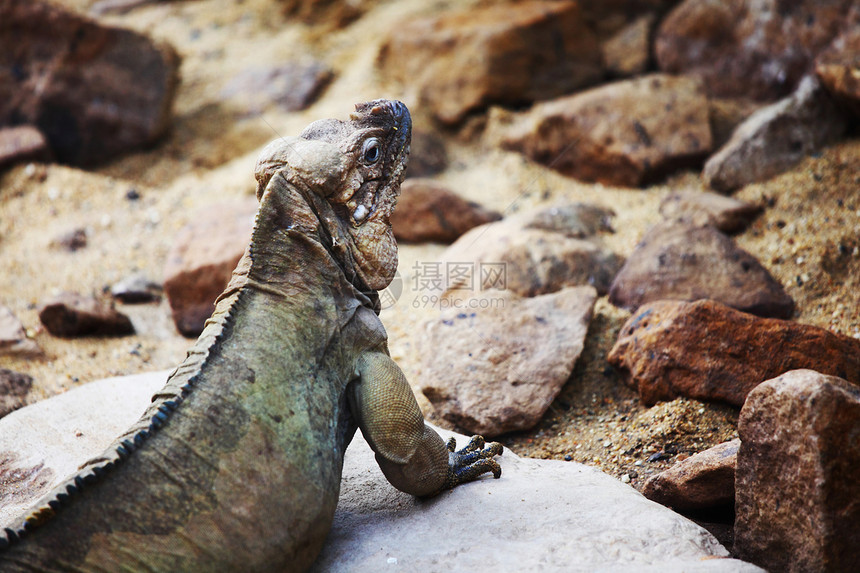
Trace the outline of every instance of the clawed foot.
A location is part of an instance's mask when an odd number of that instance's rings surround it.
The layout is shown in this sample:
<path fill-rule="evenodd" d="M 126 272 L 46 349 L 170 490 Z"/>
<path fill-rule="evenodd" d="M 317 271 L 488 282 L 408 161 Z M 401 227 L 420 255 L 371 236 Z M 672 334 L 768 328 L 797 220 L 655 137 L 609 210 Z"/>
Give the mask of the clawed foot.
<path fill-rule="evenodd" d="M 453 437 L 446 443 L 449 451 L 449 472 L 446 487 L 451 488 L 463 483 L 471 481 L 488 472 L 492 472 L 494 478 L 498 479 L 501 475 L 501 467 L 492 457 L 503 454 L 503 446 L 495 441 L 485 445 L 484 437 L 476 435 L 472 437 L 468 444 L 460 450 L 456 451 L 456 441 Z"/>

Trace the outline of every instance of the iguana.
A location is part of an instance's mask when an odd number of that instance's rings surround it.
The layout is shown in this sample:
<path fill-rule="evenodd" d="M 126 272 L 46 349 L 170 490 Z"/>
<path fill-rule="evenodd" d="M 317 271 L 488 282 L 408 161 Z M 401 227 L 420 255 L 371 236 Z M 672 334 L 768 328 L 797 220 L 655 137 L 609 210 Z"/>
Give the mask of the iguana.
<path fill-rule="evenodd" d="M 0 571 L 302 571 L 314 561 L 330 527 L 338 496 L 344 451 L 359 426 L 387 479 L 401 491 L 425 497 L 490 472 L 498 478 L 502 469 L 492 457 L 502 452 L 501 445 L 476 436 L 459 452 L 426 425 L 405 377 L 389 355 L 376 291 L 388 286 L 396 270 L 398 252 L 388 219 L 395 205 L 409 150 L 412 120 L 404 103 L 381 100 L 360 104 L 349 121 L 321 120 L 310 124 L 300 136 L 275 141 L 264 149 L 256 166 L 257 195 L 260 203 L 251 242 L 199 339 L 141 418 L 101 456 L 92 460 L 40 502 L 17 526 L 0 535 Z"/>

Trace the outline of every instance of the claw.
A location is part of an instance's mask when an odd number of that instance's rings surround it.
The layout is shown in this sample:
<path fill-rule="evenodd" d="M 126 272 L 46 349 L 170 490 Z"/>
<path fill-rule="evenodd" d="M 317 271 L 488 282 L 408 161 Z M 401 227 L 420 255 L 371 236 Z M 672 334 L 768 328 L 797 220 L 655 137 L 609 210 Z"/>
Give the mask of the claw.
<path fill-rule="evenodd" d="M 484 437 L 476 435 L 472 437 L 469 443 L 459 451 L 455 451 L 456 443 L 453 438 L 448 441 L 447 445 L 449 452 L 449 473 L 446 487 L 452 488 L 462 483 L 474 480 L 486 473 L 491 472 L 497 480 L 501 475 L 501 467 L 492 457 L 502 455 L 503 447 L 500 443 L 494 442 L 485 445 Z"/>

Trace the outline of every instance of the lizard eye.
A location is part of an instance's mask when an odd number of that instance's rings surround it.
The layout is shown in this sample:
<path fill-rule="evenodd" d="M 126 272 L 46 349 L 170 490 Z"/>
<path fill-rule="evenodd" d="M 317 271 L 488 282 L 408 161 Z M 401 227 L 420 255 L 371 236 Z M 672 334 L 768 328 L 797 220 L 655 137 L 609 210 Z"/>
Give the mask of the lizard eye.
<path fill-rule="evenodd" d="M 381 156 L 378 139 L 373 138 L 365 141 L 363 148 L 363 157 L 365 162 L 370 164 L 375 163 Z"/>

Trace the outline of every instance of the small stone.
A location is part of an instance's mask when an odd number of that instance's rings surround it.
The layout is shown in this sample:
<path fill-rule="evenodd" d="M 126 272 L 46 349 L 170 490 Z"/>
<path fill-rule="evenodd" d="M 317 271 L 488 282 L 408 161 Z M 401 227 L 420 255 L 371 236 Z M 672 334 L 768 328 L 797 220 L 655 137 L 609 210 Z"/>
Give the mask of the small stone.
<path fill-rule="evenodd" d="M 581 352 L 597 294 L 591 286 L 564 289 L 555 293 L 531 298 L 522 298 L 503 290 L 457 308 L 450 308 L 423 324 L 415 344 L 422 359 L 418 381 L 419 389 L 431 402 L 439 415 L 451 423 L 487 437 L 529 428 L 538 422 L 569 377 L 575 363 Z"/>
<path fill-rule="evenodd" d="M 510 217 L 508 221 L 514 221 L 525 229 L 536 229 L 560 233 L 567 237 L 578 238 L 584 238 L 593 237 L 603 232 L 613 232 L 611 221 L 615 214 L 611 209 L 584 203 L 573 203 L 561 202 L 553 205 L 529 210 Z"/>
<path fill-rule="evenodd" d="M 66 250 L 70 252 L 74 252 L 87 247 L 88 241 L 86 229 L 81 228 L 77 228 L 58 236 L 51 241 L 52 246 Z"/>
<path fill-rule="evenodd" d="M 707 102 L 699 82 L 688 78 L 655 74 L 614 83 L 535 105 L 529 111 L 515 114 L 493 110 L 488 128 L 488 139 L 502 148 L 520 152 L 535 161 L 580 180 L 610 185 L 636 187 L 654 181 L 679 168 L 699 165 L 712 147 Z"/>
<path fill-rule="evenodd" d="M 105 303 L 91 296 L 83 296 L 76 293 L 64 292 L 43 305 L 39 312 L 40 321 L 53 336 L 66 337 L 97 336 L 121 336 L 134 334 L 134 328 L 129 318 L 125 315 L 115 310 L 112 304 Z"/>
<path fill-rule="evenodd" d="M 776 103 L 758 110 L 736 128 L 729 141 L 706 162 L 702 176 L 708 186 L 718 191 L 727 193 L 748 184 L 765 180 L 783 172 L 811 153 L 834 141 L 844 133 L 848 124 L 847 119 L 816 79 L 807 76 L 792 95 Z"/>
<path fill-rule="evenodd" d="M 51 153 L 44 135 L 34 126 L 0 127 L 0 169 L 19 163 L 30 161 L 39 161 L 46 162 L 51 160 Z"/>
<path fill-rule="evenodd" d="M 22 323 L 13 313 L 10 309 L 0 304 L 0 356 L 5 355 L 28 356 L 37 356 L 41 354 L 41 350 L 35 341 L 27 337 L 27 335 Z"/>
<path fill-rule="evenodd" d="M 415 129 L 412 135 L 410 154 L 405 177 L 428 177 L 444 171 L 448 165 L 448 158 L 444 140 L 440 137 L 433 133 Z"/>
<path fill-rule="evenodd" d="M 738 199 L 715 193 L 704 191 L 682 191 L 669 194 L 661 203 L 659 209 L 661 214 L 665 219 L 689 221 L 696 225 L 712 225 L 721 231 L 728 234 L 738 233 L 746 229 L 755 218 L 759 216 L 764 209 L 762 205 L 745 202 Z"/>
<path fill-rule="evenodd" d="M 665 299 L 690 301 L 704 299 L 711 299 L 743 311 L 763 316 L 789 318 L 794 310 L 794 302 L 784 289 L 754 257 L 739 247 L 728 237 L 711 226 L 669 221 L 654 226 L 646 233 L 615 278 L 609 292 L 609 299 L 612 304 L 632 311 L 645 303 Z"/>
<path fill-rule="evenodd" d="M 221 92 L 221 98 L 236 106 L 240 106 L 245 114 L 254 115 L 262 114 L 269 106 L 276 105 L 285 111 L 299 111 L 305 109 L 319 97 L 334 77 L 334 73 L 329 67 L 318 61 L 293 61 L 269 68 L 254 68 L 244 69 L 227 82 Z"/>
<path fill-rule="evenodd" d="M 390 219 L 394 235 L 398 240 L 406 242 L 422 242 L 427 241 L 445 243 L 451 243 L 467 231 L 477 226 L 501 219 L 501 215 L 472 202 L 466 201 L 445 187 L 430 180 L 412 178 L 403 182 L 397 206 Z"/>
<path fill-rule="evenodd" d="M 815 62 L 815 73 L 828 91 L 840 102 L 846 105 L 856 117 L 860 117 L 860 6 L 854 5 L 852 16 L 849 20 L 852 24 L 847 26 L 843 34 L 835 39 L 831 45 L 818 56 Z"/>
<path fill-rule="evenodd" d="M 617 32 L 602 44 L 601 49 L 604 65 L 608 73 L 617 77 L 629 77 L 644 73 L 648 68 L 650 57 L 650 43 L 651 33 L 655 20 L 654 14 L 646 14 L 637 18 Z"/>
<path fill-rule="evenodd" d="M 735 490 L 735 470 L 740 440 L 736 439 L 718 445 L 680 461 L 670 468 L 648 479 L 643 486 L 642 493 L 649 499 L 678 511 L 685 512 L 719 508 L 733 505 Z"/>
<path fill-rule="evenodd" d="M 621 478 L 620 479 L 622 483 L 628 484 L 631 482 L 631 478 L 629 474 L 622 474 Z"/>
<path fill-rule="evenodd" d="M 418 91 L 418 101 L 444 124 L 460 123 L 469 113 L 480 111 L 491 104 L 515 104 L 551 98 L 597 82 L 602 76 L 599 50 L 596 38 L 586 25 L 575 1 L 532 1 L 509 4 L 492 4 L 461 10 L 451 10 L 423 18 L 412 16 L 391 28 L 391 33 L 380 49 L 377 66 L 385 75 Z"/>
<path fill-rule="evenodd" d="M 621 329 L 618 339 L 606 359 L 624 373 L 626 382 L 639 392 L 642 402 L 648 405 L 682 396 L 704 401 L 722 401 L 742 407 L 748 393 L 759 384 L 790 370 L 808 368 L 860 384 L 860 341 L 822 328 L 779 319 L 761 318 L 735 310 L 714 301 L 704 300 L 695 302 L 657 301 L 641 306 Z"/>
<path fill-rule="evenodd" d="M 26 398 L 32 386 L 33 380 L 31 376 L 6 369 L 0 367 L 0 418 L 25 405 L 27 402 Z"/>
<path fill-rule="evenodd" d="M 852 571 L 860 561 L 860 483 L 856 470 L 860 465 L 860 441 L 856 438 L 860 425 L 860 388 L 842 379 L 809 370 L 795 370 L 763 383 L 750 393 L 740 413 L 738 427 L 741 443 L 737 456 L 735 550 L 738 556 L 774 571 Z"/>
<path fill-rule="evenodd" d="M 162 289 L 160 285 L 139 274 L 135 274 L 124 279 L 112 286 L 110 291 L 113 298 L 117 299 L 126 304 L 133 304 L 155 302 L 160 300 Z"/>

